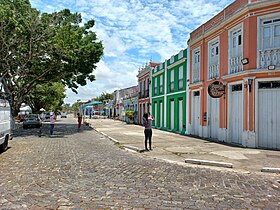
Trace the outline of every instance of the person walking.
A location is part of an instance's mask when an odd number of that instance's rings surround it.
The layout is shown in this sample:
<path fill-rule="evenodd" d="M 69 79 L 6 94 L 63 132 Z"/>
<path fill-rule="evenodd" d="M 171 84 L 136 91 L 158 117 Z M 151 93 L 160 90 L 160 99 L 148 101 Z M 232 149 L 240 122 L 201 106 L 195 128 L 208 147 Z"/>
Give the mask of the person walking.
<path fill-rule="evenodd" d="M 151 143 L 152 136 L 152 132 L 151 121 L 155 120 L 154 119 L 153 117 L 150 117 L 148 113 L 144 113 L 143 118 L 143 122 L 145 129 L 144 128 L 145 142 L 145 150 L 147 151 L 152 150 L 152 141 Z M 149 142 L 149 150 L 148 147 L 148 140 Z"/>
<path fill-rule="evenodd" d="M 54 114 L 52 111 L 50 114 L 50 134 L 52 137 L 54 129 L 55 119 L 56 119 Z"/>
<path fill-rule="evenodd" d="M 78 120 L 78 129 L 80 129 L 82 120 L 82 115 L 81 117 L 80 113 L 77 114 Z"/>

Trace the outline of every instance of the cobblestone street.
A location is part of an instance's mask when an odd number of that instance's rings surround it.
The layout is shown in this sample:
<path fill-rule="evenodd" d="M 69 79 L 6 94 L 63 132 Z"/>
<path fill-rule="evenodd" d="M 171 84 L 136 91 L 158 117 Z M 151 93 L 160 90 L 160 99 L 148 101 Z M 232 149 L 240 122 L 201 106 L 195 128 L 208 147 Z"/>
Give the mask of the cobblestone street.
<path fill-rule="evenodd" d="M 152 159 L 142 154 L 126 151 L 113 144 L 110 140 L 86 126 L 78 133 L 76 122 L 71 117 L 64 120 L 59 120 L 55 127 L 55 137 L 51 138 L 46 135 L 38 137 L 36 129 L 23 130 L 23 134 L 16 134 L 14 140 L 10 141 L 10 148 L 0 155 L 0 166 L 1 170 L 0 177 L 0 209 L 32 209 L 36 210 L 51 209 L 115 209 L 247 209 L 279 209 L 280 203 L 279 175 L 237 173 L 232 171 L 193 167 L 169 163 L 164 161 Z M 44 124 L 43 134 L 47 133 L 48 125 Z"/>

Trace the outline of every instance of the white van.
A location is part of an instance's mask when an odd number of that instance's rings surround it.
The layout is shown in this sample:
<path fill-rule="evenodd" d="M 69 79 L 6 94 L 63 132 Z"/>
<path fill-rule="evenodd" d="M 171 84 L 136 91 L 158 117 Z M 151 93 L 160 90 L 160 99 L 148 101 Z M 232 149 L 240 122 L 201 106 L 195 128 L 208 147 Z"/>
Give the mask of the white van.
<path fill-rule="evenodd" d="M 8 140 L 12 138 L 11 133 L 11 112 L 9 103 L 7 100 L 3 99 L 0 98 L 0 152 L 7 150 L 8 146 Z"/>

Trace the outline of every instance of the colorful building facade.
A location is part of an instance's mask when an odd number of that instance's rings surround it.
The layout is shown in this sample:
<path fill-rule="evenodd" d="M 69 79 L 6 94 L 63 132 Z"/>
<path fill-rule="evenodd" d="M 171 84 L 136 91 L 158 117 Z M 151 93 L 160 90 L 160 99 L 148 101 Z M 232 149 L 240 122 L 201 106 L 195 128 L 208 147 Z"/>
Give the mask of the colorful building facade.
<path fill-rule="evenodd" d="M 113 94 L 113 104 L 112 108 L 113 110 L 109 112 L 113 113 L 114 118 L 119 120 L 124 121 L 126 120 L 125 115 L 125 111 L 132 106 L 128 106 L 128 97 L 131 102 L 131 96 L 136 93 L 138 92 L 138 86 L 134 86 L 130 87 L 118 90 L 115 90 Z M 139 107 L 135 106 L 136 109 Z M 126 105 L 125 103 L 126 100 Z M 135 103 L 137 103 L 136 101 Z"/>
<path fill-rule="evenodd" d="M 152 108 L 152 114 L 155 118 L 154 125 L 157 128 L 174 132 L 185 134 L 187 126 L 187 108 L 187 86 L 187 49 L 183 49 L 178 54 L 174 55 L 169 59 L 152 69 L 151 73 L 152 87 L 152 96 L 151 100 Z"/>
<path fill-rule="evenodd" d="M 189 46 L 190 54 L 190 84 L 188 125 L 190 129 L 190 134 L 235 144 L 246 147 L 253 147 L 275 149 L 280 149 L 280 44 L 280 0 L 236 0 L 222 11 L 190 34 Z"/>
<path fill-rule="evenodd" d="M 138 124 L 143 124 L 143 114 L 146 112 L 150 112 L 150 73 L 151 69 L 160 64 L 159 63 L 151 62 L 150 62 L 146 64 L 146 65 L 139 69 L 137 77 L 138 77 L 138 86 L 139 90 L 138 105 Z"/>

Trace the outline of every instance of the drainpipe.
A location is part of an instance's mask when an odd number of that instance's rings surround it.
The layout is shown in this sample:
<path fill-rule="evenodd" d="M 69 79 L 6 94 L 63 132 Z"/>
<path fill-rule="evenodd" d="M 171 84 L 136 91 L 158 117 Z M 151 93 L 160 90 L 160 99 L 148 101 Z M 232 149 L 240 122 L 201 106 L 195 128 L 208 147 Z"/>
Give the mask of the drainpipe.
<path fill-rule="evenodd" d="M 190 49 L 188 45 L 187 47 L 187 58 L 186 63 L 187 69 L 186 67 L 187 72 L 186 83 L 186 126 L 185 124 L 186 128 L 185 134 L 188 134 L 189 132 L 189 106 L 190 108 L 189 94 L 190 72 Z M 189 41 L 188 42 L 189 44 Z"/>

